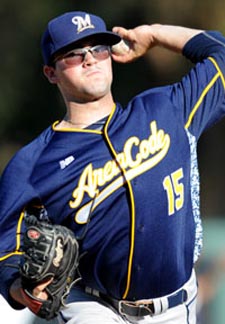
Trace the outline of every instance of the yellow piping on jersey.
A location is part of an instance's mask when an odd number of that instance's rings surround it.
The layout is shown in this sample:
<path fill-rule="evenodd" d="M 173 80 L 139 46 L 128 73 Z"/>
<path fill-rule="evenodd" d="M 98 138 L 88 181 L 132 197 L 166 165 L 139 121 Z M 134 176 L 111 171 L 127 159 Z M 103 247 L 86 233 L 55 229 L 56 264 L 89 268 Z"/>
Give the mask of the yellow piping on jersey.
<path fill-rule="evenodd" d="M 189 116 L 187 123 L 186 122 L 185 127 L 187 130 L 192 121 L 194 116 L 201 104 L 204 99 L 204 98 L 208 92 L 214 84 L 219 77 L 221 78 L 223 85 L 224 89 L 225 87 L 225 82 L 223 74 L 220 69 L 218 65 L 215 60 L 211 57 L 209 57 L 209 60 L 213 63 L 215 67 L 218 72 L 213 78 L 210 82 L 205 88 L 196 104 L 192 110 Z"/>
<path fill-rule="evenodd" d="M 128 265 L 127 277 L 126 288 L 124 293 L 122 297 L 124 299 L 126 298 L 129 291 L 131 278 L 131 271 L 133 259 L 134 250 L 134 246 L 135 226 L 135 214 L 134 199 L 132 187 L 130 181 L 126 179 L 126 170 L 121 166 L 117 160 L 117 154 L 112 145 L 108 136 L 107 129 L 110 121 L 115 111 L 116 105 L 114 105 L 113 109 L 107 121 L 103 131 L 108 144 L 114 156 L 122 171 L 124 177 L 126 181 L 130 195 L 131 209 L 131 230 L 130 245 L 130 249 Z"/>
<path fill-rule="evenodd" d="M 24 253 L 20 251 L 19 251 L 21 243 L 21 237 L 20 232 L 21 234 L 21 229 L 22 221 L 24 217 L 24 212 L 22 212 L 19 219 L 17 226 L 16 233 L 16 247 L 15 251 L 11 252 L 8 254 L 0 258 L 0 261 L 2 261 L 14 255 L 20 255 Z"/>
<path fill-rule="evenodd" d="M 82 132 L 89 133 L 102 134 L 102 131 L 100 130 L 94 130 L 86 128 L 68 128 L 70 127 L 56 128 L 56 126 L 61 122 L 59 121 L 60 120 L 56 121 L 52 124 L 52 129 L 56 132 Z"/>
<path fill-rule="evenodd" d="M 223 86 L 225 90 L 225 80 L 223 74 L 214 58 L 210 57 L 209 56 L 209 60 L 213 63 L 220 75 L 223 85 Z"/>

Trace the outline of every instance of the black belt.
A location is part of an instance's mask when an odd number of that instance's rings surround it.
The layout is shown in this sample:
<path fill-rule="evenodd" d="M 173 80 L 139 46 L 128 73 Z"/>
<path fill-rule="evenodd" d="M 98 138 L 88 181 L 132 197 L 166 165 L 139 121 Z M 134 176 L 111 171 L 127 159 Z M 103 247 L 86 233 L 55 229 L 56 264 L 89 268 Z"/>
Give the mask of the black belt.
<path fill-rule="evenodd" d="M 149 315 L 151 316 L 160 314 L 164 312 L 168 309 L 182 304 L 187 301 L 188 295 L 186 290 L 182 289 L 175 293 L 164 297 L 152 299 L 142 300 L 137 301 L 117 300 L 90 288 L 86 287 L 85 291 L 91 294 L 99 297 L 110 304 L 122 315 L 137 317 L 141 317 Z"/>

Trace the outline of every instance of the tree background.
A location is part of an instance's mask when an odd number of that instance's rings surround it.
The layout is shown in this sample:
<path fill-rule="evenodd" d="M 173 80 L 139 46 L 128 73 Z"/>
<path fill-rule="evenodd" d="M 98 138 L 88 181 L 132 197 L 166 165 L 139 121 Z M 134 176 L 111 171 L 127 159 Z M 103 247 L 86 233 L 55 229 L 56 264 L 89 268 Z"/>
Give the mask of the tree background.
<path fill-rule="evenodd" d="M 0 175 L 9 160 L 18 149 L 33 139 L 47 126 L 64 115 L 64 105 L 56 87 L 49 84 L 42 72 L 42 60 L 40 48 L 40 39 L 49 19 L 66 11 L 75 10 L 89 11 L 105 18 L 109 29 L 118 24 L 127 28 L 132 28 L 139 24 L 152 23 L 172 24 L 204 29 L 215 29 L 225 32 L 225 2 L 220 0 L 211 1 L 207 0 L 119 0 L 107 1 L 99 0 L 65 1 L 47 0 L 31 1 L 25 0 L 15 1 L 1 0 L 0 13 L 1 64 L 0 83 Z M 132 96 L 147 88 L 166 84 L 178 81 L 189 69 L 192 65 L 181 56 L 162 49 L 155 49 L 143 58 L 133 63 L 125 65 L 114 64 L 114 76 L 113 91 L 115 99 L 125 105 Z M 222 217 L 225 213 L 225 201 L 224 197 L 225 189 L 225 152 L 223 143 L 225 138 L 225 121 L 222 121 L 204 134 L 199 143 L 199 159 L 201 182 L 201 206 L 203 217 L 209 217 L 213 216 Z"/>

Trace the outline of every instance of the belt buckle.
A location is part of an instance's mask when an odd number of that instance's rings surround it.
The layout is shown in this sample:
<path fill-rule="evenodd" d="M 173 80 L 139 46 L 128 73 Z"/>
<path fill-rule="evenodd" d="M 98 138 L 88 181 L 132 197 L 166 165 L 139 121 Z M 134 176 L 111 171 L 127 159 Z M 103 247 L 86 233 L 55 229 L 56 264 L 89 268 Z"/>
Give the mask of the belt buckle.
<path fill-rule="evenodd" d="M 123 311 L 123 307 L 124 301 L 123 300 L 119 300 L 118 305 L 118 312 L 122 315 L 128 315 Z"/>
<path fill-rule="evenodd" d="M 153 310 L 154 308 L 154 306 L 153 302 L 143 303 L 129 302 L 122 300 L 120 300 L 118 304 L 118 310 L 121 315 L 125 315 L 138 317 L 149 316 L 153 316 L 154 312 Z M 125 305 L 125 308 L 129 309 L 128 313 L 124 308 Z M 152 310 L 149 306 L 151 305 L 153 306 L 153 309 Z"/>
<path fill-rule="evenodd" d="M 153 316 L 154 314 L 154 304 L 152 300 L 147 301 L 149 302 L 144 302 L 144 301 L 141 303 L 136 305 L 139 307 L 139 313 L 143 313 L 139 315 L 142 316 Z M 152 309 L 151 307 L 152 305 Z"/>

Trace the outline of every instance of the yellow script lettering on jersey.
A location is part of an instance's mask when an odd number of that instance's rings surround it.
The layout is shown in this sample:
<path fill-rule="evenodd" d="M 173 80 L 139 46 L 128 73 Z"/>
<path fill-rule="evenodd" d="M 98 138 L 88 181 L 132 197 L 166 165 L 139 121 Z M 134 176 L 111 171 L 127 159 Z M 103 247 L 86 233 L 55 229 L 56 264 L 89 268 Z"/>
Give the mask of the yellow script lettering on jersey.
<path fill-rule="evenodd" d="M 71 208 L 77 208 L 81 203 L 86 192 L 90 198 L 94 198 L 99 191 L 99 188 L 108 183 L 118 175 L 121 173 L 121 169 L 126 170 L 129 176 L 129 171 L 136 169 L 135 176 L 137 176 L 159 163 L 166 154 L 170 145 L 170 136 L 165 133 L 163 129 L 157 129 L 156 121 L 150 122 L 150 135 L 147 139 L 141 140 L 135 136 L 131 137 L 125 142 L 123 151 L 116 156 L 117 163 L 115 160 L 107 161 L 103 167 L 98 169 L 93 169 L 92 163 L 88 164 L 82 173 L 79 180 L 78 185 L 72 193 L 74 200 L 70 200 L 69 204 Z M 146 165 L 146 160 L 151 160 L 152 156 L 157 155 L 158 151 L 160 153 L 155 163 L 150 163 Z M 138 153 L 134 156 L 133 151 L 134 147 L 138 147 Z M 145 166 L 142 170 L 141 165 L 145 163 Z M 121 165 L 121 168 L 117 165 Z"/>

